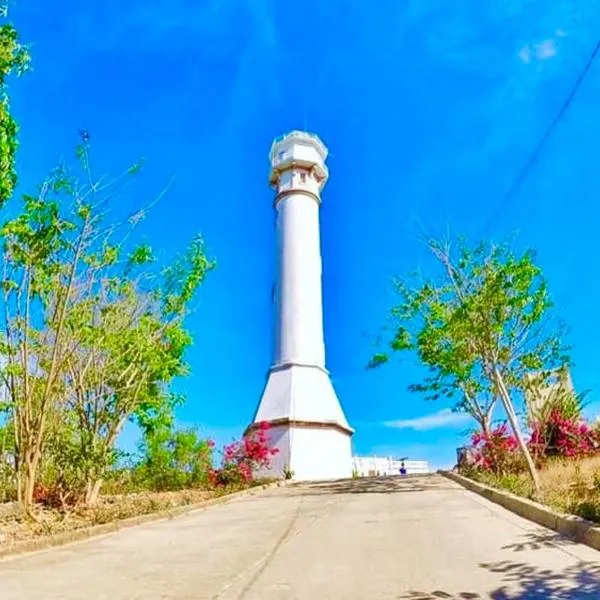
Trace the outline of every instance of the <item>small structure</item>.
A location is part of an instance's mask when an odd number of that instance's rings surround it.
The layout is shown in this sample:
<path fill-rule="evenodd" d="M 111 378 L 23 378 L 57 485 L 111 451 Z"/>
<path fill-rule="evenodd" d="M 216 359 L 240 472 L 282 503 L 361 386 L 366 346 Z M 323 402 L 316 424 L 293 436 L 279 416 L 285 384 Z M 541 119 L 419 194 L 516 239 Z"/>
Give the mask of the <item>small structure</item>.
<path fill-rule="evenodd" d="M 525 391 L 525 398 L 529 416 L 534 418 L 542 413 L 547 404 L 565 394 L 575 394 L 575 391 L 569 370 L 566 366 L 554 370 L 548 373 L 533 373 L 527 375 L 527 385 Z"/>
<path fill-rule="evenodd" d="M 477 462 L 477 450 L 472 446 L 466 446 L 457 448 L 457 466 L 459 469 L 474 466 Z"/>
<path fill-rule="evenodd" d="M 426 474 L 430 472 L 428 462 L 423 460 L 412 460 L 387 457 L 368 456 L 366 457 L 355 456 L 353 459 L 354 475 L 359 477 L 399 475 L 403 465 L 406 470 L 406 475 L 415 474 Z"/>

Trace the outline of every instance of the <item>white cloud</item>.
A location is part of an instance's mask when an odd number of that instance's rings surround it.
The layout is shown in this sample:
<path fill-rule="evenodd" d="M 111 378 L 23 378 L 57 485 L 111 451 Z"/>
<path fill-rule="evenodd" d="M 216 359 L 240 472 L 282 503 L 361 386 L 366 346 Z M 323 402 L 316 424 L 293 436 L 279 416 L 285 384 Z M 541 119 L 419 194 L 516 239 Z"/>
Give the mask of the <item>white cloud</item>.
<path fill-rule="evenodd" d="M 454 412 L 450 409 L 443 409 L 438 412 L 411 419 L 400 420 L 385 422 L 383 426 L 399 429 L 411 429 L 417 431 L 425 431 L 433 429 L 449 427 L 455 427 L 469 422 L 470 416 L 464 413 Z"/>
<path fill-rule="evenodd" d="M 550 59 L 556 56 L 557 52 L 556 40 L 551 38 L 536 44 L 528 44 L 521 48 L 518 54 L 521 61 L 527 64 L 534 60 L 542 61 Z"/>
<path fill-rule="evenodd" d="M 529 46 L 524 46 L 519 52 L 519 57 L 521 61 L 527 64 L 531 61 L 531 51 Z"/>
<path fill-rule="evenodd" d="M 536 53 L 536 58 L 540 60 L 545 60 L 554 57 L 557 53 L 556 42 L 552 39 L 548 39 L 539 44 L 535 45 Z"/>

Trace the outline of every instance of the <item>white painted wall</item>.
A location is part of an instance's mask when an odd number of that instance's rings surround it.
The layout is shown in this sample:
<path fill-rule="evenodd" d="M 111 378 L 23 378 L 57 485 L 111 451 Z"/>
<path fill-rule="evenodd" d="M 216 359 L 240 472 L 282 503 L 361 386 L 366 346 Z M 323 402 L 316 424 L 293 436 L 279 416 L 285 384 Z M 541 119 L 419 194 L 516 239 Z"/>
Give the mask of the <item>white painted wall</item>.
<path fill-rule="evenodd" d="M 320 248 L 319 221 L 319 205 L 312 196 L 298 192 L 283 197 L 277 204 L 277 216 L 276 229 L 278 262 L 275 295 L 275 337 L 274 366 L 290 363 L 298 363 L 325 367 L 325 353 L 323 333 L 322 292 L 322 268 Z"/>
<path fill-rule="evenodd" d="M 293 479 L 298 481 L 317 480 L 326 480 L 348 478 L 352 477 L 351 436 L 338 430 L 322 428 L 299 428 L 273 427 L 268 433 L 272 445 L 280 450 L 273 458 L 270 471 L 258 472 L 258 476 L 283 477 L 285 465 L 289 466 L 294 474 Z"/>
<path fill-rule="evenodd" d="M 254 421 L 270 421 L 283 418 L 299 421 L 315 421 L 321 423 L 336 423 L 350 430 L 350 428 L 328 374 L 320 368 L 300 366 L 292 366 L 279 370 L 271 371 Z"/>

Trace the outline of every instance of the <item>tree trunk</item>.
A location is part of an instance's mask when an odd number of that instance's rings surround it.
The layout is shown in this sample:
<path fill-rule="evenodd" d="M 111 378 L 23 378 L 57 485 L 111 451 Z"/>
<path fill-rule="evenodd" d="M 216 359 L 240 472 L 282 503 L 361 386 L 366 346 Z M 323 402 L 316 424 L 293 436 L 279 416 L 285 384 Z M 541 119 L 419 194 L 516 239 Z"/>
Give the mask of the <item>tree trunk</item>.
<path fill-rule="evenodd" d="M 21 480 L 21 486 L 22 490 L 21 497 L 21 503 L 26 513 L 31 514 L 30 509 L 34 503 L 33 499 L 34 495 L 38 469 L 41 457 L 41 452 L 34 448 L 30 450 L 26 451 L 24 463 L 25 469 L 24 477 Z"/>
<path fill-rule="evenodd" d="M 524 457 L 533 483 L 535 496 L 539 496 L 541 489 L 541 481 L 533 459 L 521 432 L 518 422 L 516 414 L 513 407 L 512 402 L 502 376 L 497 368 L 494 368 L 494 375 L 500 396 L 512 429 L 520 449 Z"/>
<path fill-rule="evenodd" d="M 26 467 L 24 479 L 21 482 L 23 489 L 21 496 L 21 501 L 24 509 L 28 514 L 33 504 L 33 500 L 35 488 L 37 467 L 35 459 L 34 458 L 26 460 Z"/>
<path fill-rule="evenodd" d="M 22 475 L 20 471 L 20 470 L 15 469 L 16 478 L 16 482 L 17 500 L 18 504 L 23 504 L 23 490 Z"/>
<path fill-rule="evenodd" d="M 92 507 L 96 505 L 98 500 L 101 488 L 103 483 L 103 479 L 102 478 L 95 480 L 90 480 L 87 482 L 86 489 L 85 503 L 87 507 Z"/>
<path fill-rule="evenodd" d="M 488 413 L 483 415 L 480 425 L 482 430 L 482 433 L 488 438 L 491 433 L 491 415 Z"/>

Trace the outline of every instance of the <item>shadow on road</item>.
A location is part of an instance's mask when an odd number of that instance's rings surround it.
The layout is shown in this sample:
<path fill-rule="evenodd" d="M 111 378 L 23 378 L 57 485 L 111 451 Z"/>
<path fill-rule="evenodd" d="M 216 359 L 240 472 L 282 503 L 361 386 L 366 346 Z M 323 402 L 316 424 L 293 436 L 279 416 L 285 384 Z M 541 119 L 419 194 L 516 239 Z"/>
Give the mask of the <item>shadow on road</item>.
<path fill-rule="evenodd" d="M 582 562 L 562 570 L 549 571 L 540 569 L 529 564 L 506 561 L 490 564 L 482 564 L 481 567 L 503 575 L 506 585 L 491 594 L 492 600 L 591 600 L 600 598 L 600 563 Z M 511 585 L 517 584 L 521 589 L 517 592 L 510 592 Z"/>
<path fill-rule="evenodd" d="M 521 552 L 531 550 L 538 550 L 546 548 L 559 547 L 563 547 L 578 544 L 572 539 L 555 532 L 547 530 L 540 530 L 536 532 L 530 532 L 521 536 L 523 540 L 503 546 L 502 549 L 512 550 L 516 552 Z"/>
<path fill-rule="evenodd" d="M 390 476 L 384 477 L 368 477 L 350 480 L 351 479 L 342 480 L 294 484 L 291 488 L 301 490 L 303 495 L 351 494 L 388 494 L 401 493 L 424 492 L 430 490 L 451 489 L 455 490 L 456 486 L 441 478 L 433 476 L 424 475 L 411 477 Z"/>
<path fill-rule="evenodd" d="M 535 567 L 529 564 L 506 561 L 497 563 L 489 564 L 481 564 L 480 567 L 503 576 L 503 585 L 495 590 L 483 594 L 472 592 L 464 592 L 452 593 L 441 590 L 427 591 L 410 591 L 397 597 L 404 600 L 482 600 L 486 599 L 497 600 L 598 600 L 600 596 L 600 564 L 588 562 L 581 562 L 574 566 L 559 570 L 552 571 Z"/>

